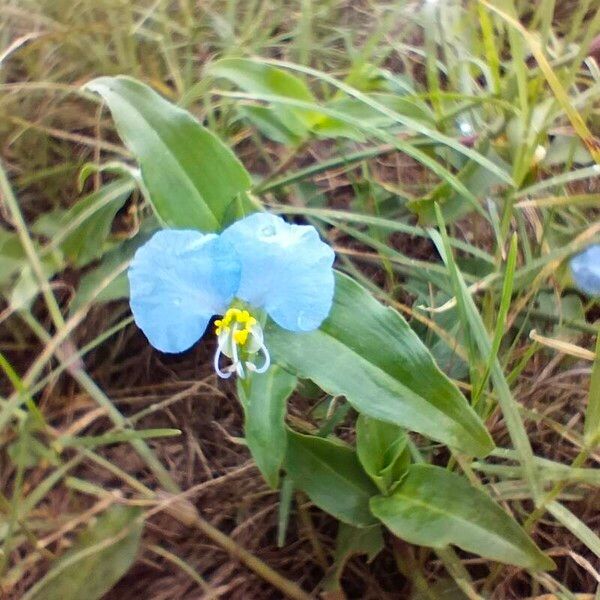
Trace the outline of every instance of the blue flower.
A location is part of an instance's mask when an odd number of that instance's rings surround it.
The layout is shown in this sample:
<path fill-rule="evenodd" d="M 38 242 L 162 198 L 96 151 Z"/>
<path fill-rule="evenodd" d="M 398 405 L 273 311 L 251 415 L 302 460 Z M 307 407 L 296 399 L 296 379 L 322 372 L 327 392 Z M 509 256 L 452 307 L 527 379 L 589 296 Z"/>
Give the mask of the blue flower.
<path fill-rule="evenodd" d="M 574 280 L 578 288 L 590 295 L 600 295 L 600 244 L 596 244 L 589 247 L 585 250 L 571 259 L 570 265 Z"/>
<path fill-rule="evenodd" d="M 334 289 L 333 264 L 334 254 L 331 248 L 321 241 L 314 227 L 289 224 L 279 217 L 266 213 L 255 213 L 231 225 L 218 236 L 187 230 L 161 230 L 136 252 L 129 270 L 130 302 L 135 321 L 154 347 L 164 352 L 175 353 L 188 349 L 202 336 L 214 314 L 224 316 L 215 322 L 218 345 L 214 363 L 217 373 L 225 379 L 235 372 L 243 378 L 246 370 L 262 372 L 269 368 L 270 358 L 264 340 L 257 310 L 262 309 L 282 328 L 297 332 L 310 331 L 318 328 L 330 311 Z M 233 363 L 222 370 L 219 366 L 221 355 L 229 357 Z M 263 354 L 263 363 L 259 368 L 250 358 L 258 354 Z"/>

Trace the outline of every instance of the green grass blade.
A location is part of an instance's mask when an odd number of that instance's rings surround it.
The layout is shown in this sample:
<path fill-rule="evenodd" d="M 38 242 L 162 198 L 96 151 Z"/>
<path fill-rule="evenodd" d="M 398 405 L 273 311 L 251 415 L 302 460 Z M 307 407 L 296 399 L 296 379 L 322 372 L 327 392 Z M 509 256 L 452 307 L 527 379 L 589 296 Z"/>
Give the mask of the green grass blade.
<path fill-rule="evenodd" d="M 360 100 L 372 108 L 391 118 L 396 122 L 405 126 L 441 144 L 449 147 L 477 163 L 498 177 L 509 185 L 514 186 L 514 182 L 511 176 L 478 152 L 468 147 L 457 140 L 430 128 L 420 122 L 400 114 L 392 110 L 356 89 L 321 71 L 285 61 L 260 59 L 262 62 L 310 75 L 329 84 L 351 96 Z"/>
<path fill-rule="evenodd" d="M 561 504 L 555 501 L 548 504 L 547 509 L 557 520 L 593 552 L 600 559 L 600 537 L 591 529 L 579 519 L 570 511 Z"/>
<path fill-rule="evenodd" d="M 473 396 L 473 404 L 477 403 L 480 396 L 484 389 L 494 364 L 497 361 L 498 353 L 502 339 L 511 302 L 516 263 L 517 255 L 517 238 L 515 234 L 512 239 L 506 263 L 501 299 L 496 320 L 496 326 L 492 343 L 491 350 L 487 363 L 485 374 L 478 389 Z"/>
<path fill-rule="evenodd" d="M 593 365 L 589 392 L 588 407 L 586 413 L 584 432 L 586 443 L 592 446 L 600 441 L 600 332 L 597 334 L 595 359 Z"/>
<path fill-rule="evenodd" d="M 445 181 L 468 201 L 477 212 L 487 218 L 487 214 L 479 204 L 478 199 L 465 185 L 462 181 L 426 153 L 421 150 L 414 144 L 390 134 L 385 130 L 365 124 L 362 120 L 333 109 L 313 103 L 301 101 L 282 96 L 276 95 L 257 93 L 229 92 L 221 90 L 214 90 L 219 96 L 249 100 L 257 100 L 275 104 L 283 104 L 320 112 L 333 117 L 369 134 L 375 138 L 390 144 L 396 149 L 403 152 L 428 168 L 440 178 Z M 501 178 L 506 179 L 506 174 Z"/>
<path fill-rule="evenodd" d="M 513 397 L 499 362 L 496 358 L 492 363 L 491 376 L 513 445 L 518 453 L 524 472 L 525 478 L 531 490 L 534 499 L 537 503 L 541 498 L 541 489 L 534 463 L 534 457 L 530 442 L 516 402 Z M 455 292 L 458 302 L 463 305 L 463 310 L 467 317 L 469 329 L 482 356 L 489 357 L 492 353 L 492 346 L 480 314 L 471 296 L 468 292 L 465 282 L 453 259 L 441 211 L 436 204 L 436 209 L 441 235 L 432 230 L 432 237 L 438 248 L 447 267 L 455 288 Z"/>

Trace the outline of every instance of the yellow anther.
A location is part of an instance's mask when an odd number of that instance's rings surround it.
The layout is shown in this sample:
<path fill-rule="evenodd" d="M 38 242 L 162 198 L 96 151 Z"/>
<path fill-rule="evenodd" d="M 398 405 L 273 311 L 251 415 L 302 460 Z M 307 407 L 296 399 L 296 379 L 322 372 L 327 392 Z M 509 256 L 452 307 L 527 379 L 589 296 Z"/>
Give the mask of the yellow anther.
<path fill-rule="evenodd" d="M 239 330 L 234 332 L 233 337 L 235 342 L 238 344 L 243 346 L 246 342 L 248 338 L 248 336 L 250 332 L 246 329 L 242 330 Z"/>
<path fill-rule="evenodd" d="M 252 329 L 257 324 L 257 320 L 246 310 L 242 310 L 237 308 L 229 308 L 221 319 L 217 319 L 214 323 L 215 327 L 215 335 L 220 335 L 224 332 L 229 333 L 234 323 L 238 324 L 242 327 L 233 332 L 233 341 L 240 346 L 245 344 Z"/>

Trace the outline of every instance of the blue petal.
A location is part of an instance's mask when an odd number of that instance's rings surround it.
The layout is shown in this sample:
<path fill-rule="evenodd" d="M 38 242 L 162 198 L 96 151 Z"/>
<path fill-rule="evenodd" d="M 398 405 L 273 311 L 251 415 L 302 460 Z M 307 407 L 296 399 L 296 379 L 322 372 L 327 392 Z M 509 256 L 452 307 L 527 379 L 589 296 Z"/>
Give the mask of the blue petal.
<path fill-rule="evenodd" d="M 578 288 L 590 295 L 600 295 L 600 244 L 589 246 L 586 250 L 572 258 L 570 264 L 574 280 Z"/>
<path fill-rule="evenodd" d="M 220 237 L 228 242 L 236 249 L 242 265 L 241 281 L 237 296 L 257 307 L 263 307 L 275 322 L 283 328 L 293 331 L 309 331 L 317 328 L 330 312 L 334 288 L 334 278 L 332 266 L 334 258 L 334 251 L 321 240 L 315 228 L 311 226 L 290 225 L 281 218 L 267 213 L 255 213 L 233 224 L 222 233 Z"/>
<path fill-rule="evenodd" d="M 197 231 L 179 230 L 164 230 L 158 232 L 145 244 L 137 250 L 129 270 L 130 302 L 135 321 L 155 348 L 164 352 L 175 353 L 185 351 L 203 335 L 211 316 L 225 312 L 239 286 L 241 266 L 235 251 L 231 246 L 213 234 L 205 235 Z"/>

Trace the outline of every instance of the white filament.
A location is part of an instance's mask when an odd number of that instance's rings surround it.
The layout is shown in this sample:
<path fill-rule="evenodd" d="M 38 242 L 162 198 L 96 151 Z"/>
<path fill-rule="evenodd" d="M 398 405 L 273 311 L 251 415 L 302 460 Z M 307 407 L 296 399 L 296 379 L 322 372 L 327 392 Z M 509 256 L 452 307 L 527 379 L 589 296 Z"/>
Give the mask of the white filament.
<path fill-rule="evenodd" d="M 258 351 L 263 353 L 264 357 L 264 362 L 262 366 L 258 367 L 253 363 L 249 361 L 246 362 L 246 366 L 250 371 L 255 372 L 260 374 L 266 372 L 269 367 L 271 362 L 269 353 L 263 341 Z"/>
<path fill-rule="evenodd" d="M 238 345 L 234 340 L 234 334 L 238 329 L 237 324 L 234 324 L 230 331 L 223 333 L 218 336 L 218 345 L 214 356 L 213 363 L 215 371 L 220 378 L 227 379 L 235 372 L 240 378 L 244 379 L 246 375 L 244 368 L 244 363 L 240 358 L 238 350 Z M 259 343 L 259 347 L 251 352 L 253 354 L 258 354 L 262 353 L 264 358 L 263 363 L 259 368 L 253 361 L 245 361 L 245 366 L 250 372 L 254 372 L 260 374 L 266 372 L 270 366 L 271 362 L 270 354 L 264 343 L 261 328 L 259 326 L 249 334 Z M 232 364 L 221 369 L 220 364 L 221 355 L 229 356 L 229 354 L 223 351 L 231 346 L 231 358 Z"/>
<path fill-rule="evenodd" d="M 223 371 L 220 369 L 219 364 L 221 354 L 223 354 L 223 347 L 226 341 L 224 337 L 223 340 L 219 340 L 216 352 L 215 353 L 213 363 L 214 368 L 217 375 L 223 379 L 228 379 L 232 374 L 231 369 L 232 368 L 228 367 Z"/>

